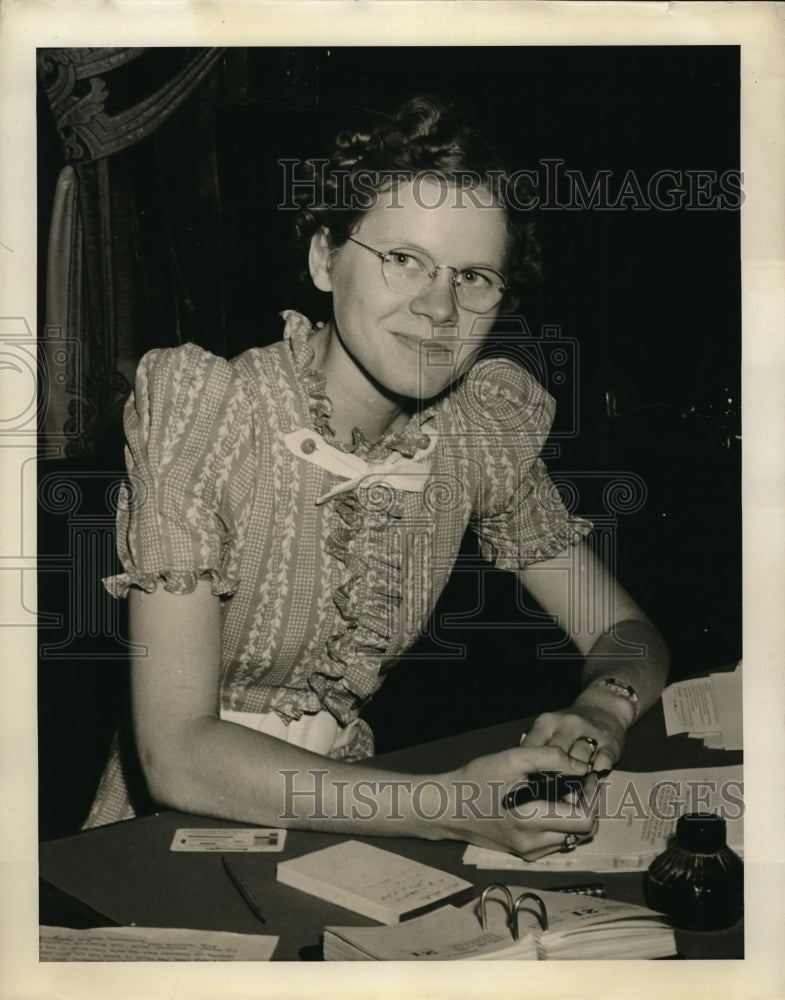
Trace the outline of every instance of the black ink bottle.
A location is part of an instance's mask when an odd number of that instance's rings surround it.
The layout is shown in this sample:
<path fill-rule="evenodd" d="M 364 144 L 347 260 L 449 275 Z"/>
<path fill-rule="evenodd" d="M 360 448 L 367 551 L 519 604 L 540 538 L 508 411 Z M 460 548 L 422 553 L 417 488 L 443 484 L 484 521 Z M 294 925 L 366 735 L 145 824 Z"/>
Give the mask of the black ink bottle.
<path fill-rule="evenodd" d="M 649 907 L 669 915 L 675 926 L 687 930 L 706 931 L 726 928 L 737 922 L 743 911 L 743 863 L 737 854 L 726 844 L 726 821 L 717 814 L 694 813 L 681 816 L 677 823 L 675 842 L 653 861 L 648 870 L 645 882 L 646 903 Z"/>

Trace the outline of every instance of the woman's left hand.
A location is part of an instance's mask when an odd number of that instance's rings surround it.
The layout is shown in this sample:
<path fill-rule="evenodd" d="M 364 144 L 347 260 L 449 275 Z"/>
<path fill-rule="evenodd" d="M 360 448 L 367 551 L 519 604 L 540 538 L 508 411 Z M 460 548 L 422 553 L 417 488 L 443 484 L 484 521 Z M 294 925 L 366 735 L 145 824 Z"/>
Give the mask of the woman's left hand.
<path fill-rule="evenodd" d="M 590 761 L 594 750 L 592 741 L 596 741 L 596 753 L 592 764 L 593 770 L 600 772 L 611 769 L 621 756 L 626 730 L 624 723 L 611 711 L 595 705 L 576 704 L 566 709 L 544 713 L 537 718 L 522 742 L 525 747 L 544 746 L 558 746 L 574 759 Z"/>

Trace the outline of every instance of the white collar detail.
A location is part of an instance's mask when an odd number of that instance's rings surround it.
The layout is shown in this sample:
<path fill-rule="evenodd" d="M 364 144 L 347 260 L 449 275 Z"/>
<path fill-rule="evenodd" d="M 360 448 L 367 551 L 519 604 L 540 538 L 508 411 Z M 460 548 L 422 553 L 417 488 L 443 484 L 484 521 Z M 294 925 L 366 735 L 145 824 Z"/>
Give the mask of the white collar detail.
<path fill-rule="evenodd" d="M 294 431 L 284 435 L 283 439 L 289 451 L 301 459 L 318 466 L 347 480 L 339 484 L 317 499 L 316 503 L 321 504 L 340 494 L 354 489 L 359 486 L 366 488 L 382 482 L 393 488 L 409 492 L 423 492 L 431 471 L 431 456 L 438 439 L 436 432 L 424 427 L 422 431 L 430 439 L 428 446 L 420 451 L 416 459 L 409 459 L 395 451 L 382 463 L 370 463 L 357 455 L 341 451 L 328 443 L 316 432 L 307 428 Z"/>

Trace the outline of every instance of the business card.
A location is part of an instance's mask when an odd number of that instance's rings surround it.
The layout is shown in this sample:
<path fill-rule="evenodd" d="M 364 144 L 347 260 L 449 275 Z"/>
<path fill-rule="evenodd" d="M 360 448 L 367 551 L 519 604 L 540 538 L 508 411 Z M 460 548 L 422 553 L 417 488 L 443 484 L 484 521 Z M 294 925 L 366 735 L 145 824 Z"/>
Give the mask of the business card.
<path fill-rule="evenodd" d="M 283 829 L 266 828 L 184 828 L 176 831 L 170 846 L 170 851 L 189 852 L 279 852 L 283 850 L 287 831 Z"/>

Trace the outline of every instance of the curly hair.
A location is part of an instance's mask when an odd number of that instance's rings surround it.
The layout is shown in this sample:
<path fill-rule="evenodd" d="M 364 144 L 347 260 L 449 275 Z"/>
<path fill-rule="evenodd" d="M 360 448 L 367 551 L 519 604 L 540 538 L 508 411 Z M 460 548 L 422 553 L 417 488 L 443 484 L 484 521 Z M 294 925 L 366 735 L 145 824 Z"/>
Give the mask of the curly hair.
<path fill-rule="evenodd" d="M 516 287 L 542 278 L 540 252 L 533 219 L 508 200 L 510 168 L 502 154 L 467 123 L 457 111 L 434 96 L 415 96 L 406 101 L 392 116 L 378 121 L 370 128 L 342 131 L 337 137 L 330 159 L 306 161 L 304 176 L 298 178 L 298 191 L 293 195 L 299 207 L 296 223 L 297 238 L 306 250 L 313 234 L 326 227 L 335 246 L 344 244 L 379 195 L 404 180 L 428 174 L 449 185 L 486 189 L 495 204 L 504 210 L 511 246 L 508 287 L 502 306 L 506 310 L 514 309 L 517 303 Z M 531 194 L 517 179 L 516 198 L 522 193 L 527 196 Z"/>

